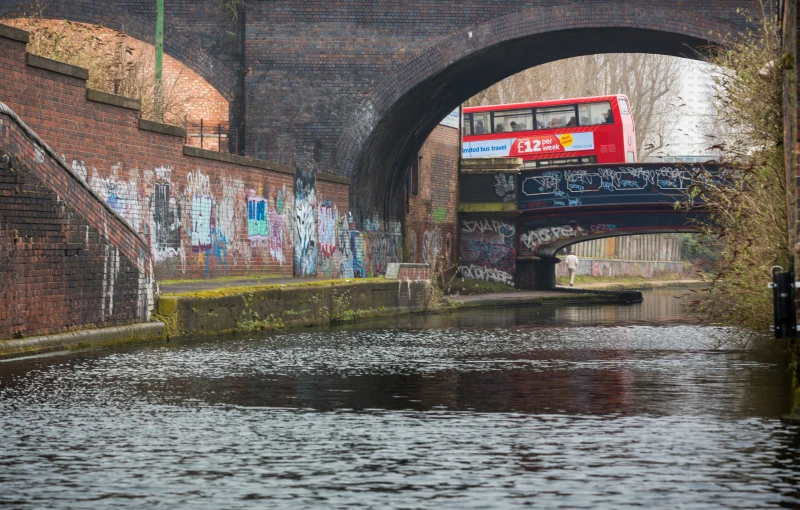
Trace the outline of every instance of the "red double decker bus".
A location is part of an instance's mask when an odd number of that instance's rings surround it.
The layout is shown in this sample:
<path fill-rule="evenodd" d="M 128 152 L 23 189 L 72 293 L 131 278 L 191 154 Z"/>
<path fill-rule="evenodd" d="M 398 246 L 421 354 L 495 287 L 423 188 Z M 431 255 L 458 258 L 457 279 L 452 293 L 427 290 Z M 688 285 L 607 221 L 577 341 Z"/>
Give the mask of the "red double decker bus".
<path fill-rule="evenodd" d="M 628 98 L 623 95 L 615 95 L 547 101 L 463 108 L 462 158 L 508 157 L 522 157 L 525 168 L 539 168 L 568 165 L 637 162 L 634 122 Z"/>

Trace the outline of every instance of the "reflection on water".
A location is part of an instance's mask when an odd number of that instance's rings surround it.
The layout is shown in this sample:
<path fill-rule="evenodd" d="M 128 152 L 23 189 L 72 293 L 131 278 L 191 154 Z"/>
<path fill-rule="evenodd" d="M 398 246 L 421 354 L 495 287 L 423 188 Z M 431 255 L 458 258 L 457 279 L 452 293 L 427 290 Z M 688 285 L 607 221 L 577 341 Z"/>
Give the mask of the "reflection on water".
<path fill-rule="evenodd" d="M 514 507 L 535 504 L 543 507 L 584 508 L 645 506 L 661 508 L 800 507 L 797 489 L 799 431 L 781 426 L 777 418 L 789 405 L 782 353 L 713 349 L 709 328 L 686 320 L 673 290 L 648 291 L 642 304 L 627 306 L 480 309 L 439 316 L 411 316 L 338 328 L 244 338 L 222 337 L 178 344 L 81 353 L 0 363 L 0 503 L 16 508 L 97 508 L 144 507 L 189 508 Z"/>

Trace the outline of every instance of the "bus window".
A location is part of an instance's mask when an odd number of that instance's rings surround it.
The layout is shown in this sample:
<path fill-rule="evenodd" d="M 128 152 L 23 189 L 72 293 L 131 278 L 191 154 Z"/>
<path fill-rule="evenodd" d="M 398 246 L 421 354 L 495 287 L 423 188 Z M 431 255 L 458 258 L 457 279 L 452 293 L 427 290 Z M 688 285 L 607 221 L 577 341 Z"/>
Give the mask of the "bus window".
<path fill-rule="evenodd" d="M 611 106 L 609 102 L 600 102 L 598 103 L 592 103 L 580 104 L 578 105 L 580 125 L 585 126 L 597 125 L 609 123 L 607 119 L 608 112 L 611 110 Z"/>
<path fill-rule="evenodd" d="M 462 119 L 463 133 L 464 136 L 469 136 L 472 134 L 471 119 L 471 114 L 464 114 Z"/>
<path fill-rule="evenodd" d="M 627 99 L 623 98 L 618 98 L 619 108 L 620 106 L 620 112 L 623 114 L 629 115 L 630 113 L 629 105 L 628 104 Z"/>
<path fill-rule="evenodd" d="M 490 131 L 491 121 L 489 112 L 483 112 L 479 113 L 472 113 L 473 121 L 473 133 L 471 134 L 478 135 L 487 134 L 491 132 Z"/>
<path fill-rule="evenodd" d="M 573 105 L 567 106 L 560 106 L 545 108 L 536 108 L 536 123 L 538 129 L 543 129 L 565 127 L 569 125 L 575 125 L 575 109 Z"/>
<path fill-rule="evenodd" d="M 512 131 L 523 131 L 533 129 L 533 115 L 532 110 L 515 110 L 513 111 L 506 111 L 494 112 L 493 129 L 493 133 L 498 133 Z"/>

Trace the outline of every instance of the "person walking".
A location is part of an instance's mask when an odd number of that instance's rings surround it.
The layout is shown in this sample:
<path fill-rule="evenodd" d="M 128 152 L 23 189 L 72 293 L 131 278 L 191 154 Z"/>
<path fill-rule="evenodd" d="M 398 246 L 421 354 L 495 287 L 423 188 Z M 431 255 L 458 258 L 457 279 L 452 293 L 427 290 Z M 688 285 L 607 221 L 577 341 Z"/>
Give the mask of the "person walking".
<path fill-rule="evenodd" d="M 570 250 L 568 255 L 566 259 L 566 263 L 570 278 L 570 286 L 574 286 L 574 279 L 578 268 L 579 260 L 577 256 L 575 255 L 573 250 Z"/>

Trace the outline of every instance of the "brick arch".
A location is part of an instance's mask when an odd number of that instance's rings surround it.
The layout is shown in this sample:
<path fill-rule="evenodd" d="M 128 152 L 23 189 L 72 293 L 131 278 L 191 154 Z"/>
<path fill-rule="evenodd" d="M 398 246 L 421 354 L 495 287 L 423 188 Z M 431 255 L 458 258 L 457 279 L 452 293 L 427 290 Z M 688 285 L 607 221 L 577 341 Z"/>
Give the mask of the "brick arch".
<path fill-rule="evenodd" d="M 131 11 L 113 0 L 101 2 L 93 0 L 72 0 L 68 2 L 49 2 L 41 15 L 49 19 L 57 19 L 99 25 L 123 32 L 134 38 L 152 45 L 155 45 L 155 3 L 153 3 L 153 17 L 151 18 Z M 230 102 L 236 99 L 238 78 L 237 70 L 206 51 L 197 40 L 165 25 L 164 40 L 165 53 L 179 61 L 197 73 Z M 30 0 L 7 0 L 0 4 L 0 18 L 21 17 L 30 12 Z"/>
<path fill-rule="evenodd" d="M 649 53 L 696 58 L 698 49 L 717 44 L 747 28 L 701 10 L 702 2 L 680 2 L 669 7 L 643 6 L 634 1 L 583 2 L 554 7 L 534 7 L 504 15 L 475 26 L 461 29 L 399 66 L 374 88 L 372 94 L 355 109 L 338 140 L 333 163 L 334 172 L 355 179 L 352 194 L 353 209 L 363 212 L 378 210 L 390 215 L 399 214 L 403 203 L 400 197 L 405 179 L 405 168 L 439 120 L 472 95 L 509 76 L 528 68 L 561 59 L 591 54 L 620 52 Z M 731 2 L 727 16 L 734 19 L 737 6 Z"/>

